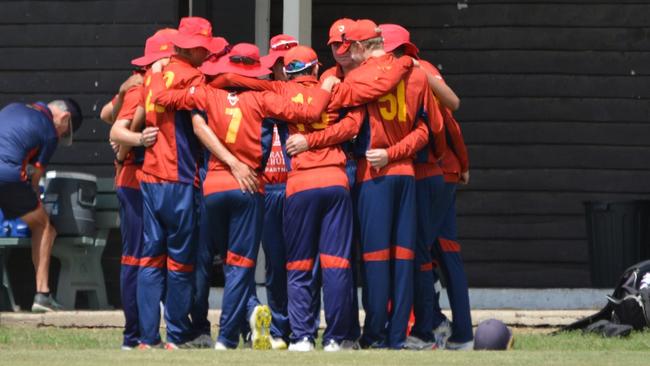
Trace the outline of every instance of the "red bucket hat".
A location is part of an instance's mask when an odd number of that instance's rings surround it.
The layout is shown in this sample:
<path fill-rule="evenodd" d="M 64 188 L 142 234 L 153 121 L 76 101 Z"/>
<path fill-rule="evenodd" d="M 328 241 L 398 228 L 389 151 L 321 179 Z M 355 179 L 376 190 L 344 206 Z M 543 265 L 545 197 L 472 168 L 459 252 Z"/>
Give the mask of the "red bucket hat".
<path fill-rule="evenodd" d="M 271 38 L 270 42 L 269 51 L 268 55 L 261 57 L 261 62 L 264 67 L 270 68 L 277 62 L 278 58 L 283 57 L 288 51 L 294 47 L 298 46 L 298 41 L 294 37 L 287 35 L 283 34 L 279 34 Z"/>
<path fill-rule="evenodd" d="M 328 46 L 336 42 L 343 42 L 342 35 L 355 23 L 354 20 L 347 18 L 342 18 L 334 22 L 330 28 L 329 33 L 329 39 L 327 44 Z"/>
<path fill-rule="evenodd" d="M 381 33 L 384 40 L 384 48 L 386 52 L 391 52 L 404 44 L 404 48 L 405 54 L 414 57 L 418 57 L 419 50 L 410 40 L 410 34 L 408 30 L 401 26 L 396 24 L 382 24 L 378 26 L 382 31 Z"/>
<path fill-rule="evenodd" d="M 229 43 L 228 42 L 225 38 L 221 37 L 213 37 L 210 43 L 208 50 L 209 50 L 211 54 L 213 54 L 217 56 L 221 56 L 228 52 L 229 47 Z"/>
<path fill-rule="evenodd" d="M 362 41 L 374 38 L 381 37 L 381 29 L 371 20 L 365 19 L 361 19 L 356 21 L 348 30 L 343 33 L 343 44 L 339 48 L 336 53 L 340 55 L 345 54 L 353 42 L 358 41 Z"/>
<path fill-rule="evenodd" d="M 261 65 L 258 46 L 247 43 L 240 43 L 231 48 L 229 53 L 216 60 L 212 58 L 203 63 L 199 69 L 202 72 L 207 75 L 215 75 L 223 73 L 233 73 L 250 77 L 260 77 L 272 73 L 269 69 Z"/>
<path fill-rule="evenodd" d="M 216 53 L 220 51 L 219 46 L 221 45 L 215 42 L 212 36 L 212 28 L 209 21 L 200 17 L 183 17 L 180 22 L 177 34 L 171 38 L 172 43 L 179 48 L 188 49 L 199 47 L 205 48 L 211 52 L 209 53 Z"/>
<path fill-rule="evenodd" d="M 144 55 L 131 61 L 132 64 L 138 66 L 147 66 L 162 58 L 169 57 L 174 54 L 174 46 L 169 39 L 177 33 L 177 29 L 165 28 L 160 30 L 146 40 L 144 51 Z"/>
<path fill-rule="evenodd" d="M 285 72 L 289 73 L 294 73 L 299 72 L 308 68 L 314 65 L 318 64 L 318 58 L 316 52 L 312 48 L 305 46 L 300 45 L 291 49 L 285 54 L 284 59 L 284 68 Z"/>

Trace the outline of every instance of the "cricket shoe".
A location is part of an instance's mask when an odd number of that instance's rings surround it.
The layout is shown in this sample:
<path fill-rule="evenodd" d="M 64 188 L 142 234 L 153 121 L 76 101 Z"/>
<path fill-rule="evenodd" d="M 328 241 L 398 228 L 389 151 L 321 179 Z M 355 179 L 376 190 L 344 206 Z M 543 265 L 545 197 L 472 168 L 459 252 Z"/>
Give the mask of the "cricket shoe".
<path fill-rule="evenodd" d="M 283 338 L 277 337 L 275 337 L 271 339 L 271 348 L 274 350 L 285 350 L 288 348 L 287 344 Z"/>
<path fill-rule="evenodd" d="M 359 342 L 355 340 L 343 340 L 340 344 L 341 351 L 342 350 L 358 350 L 361 348 Z"/>
<path fill-rule="evenodd" d="M 341 347 L 340 344 L 333 339 L 328 340 L 322 349 L 326 352 L 337 352 L 341 351 Z"/>
<path fill-rule="evenodd" d="M 474 343 L 473 341 L 463 342 L 455 342 L 448 341 L 446 344 L 445 349 L 447 350 L 460 351 L 470 351 L 474 349 Z"/>
<path fill-rule="evenodd" d="M 155 345 L 151 345 L 144 343 L 140 343 L 137 347 L 138 350 L 144 350 L 163 349 L 164 347 L 163 345 L 162 342 Z"/>
<path fill-rule="evenodd" d="M 177 344 L 178 343 L 167 342 L 164 347 L 166 350 L 171 351 L 175 350 L 184 349 L 197 348 L 190 344 L 189 342 Z"/>
<path fill-rule="evenodd" d="M 63 310 L 63 306 L 56 301 L 50 293 L 46 295 L 41 293 L 36 293 L 31 309 L 32 312 L 39 313 L 49 312 Z"/>
<path fill-rule="evenodd" d="M 445 349 L 445 347 L 449 337 L 451 336 L 452 332 L 451 324 L 448 319 L 445 318 L 440 324 L 433 332 L 436 346 L 440 349 Z"/>
<path fill-rule="evenodd" d="M 405 341 L 403 347 L 404 349 L 420 351 L 421 350 L 436 350 L 436 343 L 432 342 L 428 342 L 418 337 L 414 336 L 408 336 Z"/>
<path fill-rule="evenodd" d="M 219 351 L 225 351 L 229 350 L 229 348 L 221 342 L 217 341 L 214 346 L 214 350 Z"/>
<path fill-rule="evenodd" d="M 208 334 L 202 334 L 187 343 L 191 348 L 212 348 L 214 343 L 210 335 Z"/>
<path fill-rule="evenodd" d="M 271 311 L 268 305 L 257 305 L 254 309 L 249 320 L 249 324 L 252 332 L 251 336 L 252 346 L 253 350 L 268 350 L 272 348 L 270 332 L 270 327 L 272 319 Z"/>
<path fill-rule="evenodd" d="M 301 340 L 296 342 L 291 343 L 288 348 L 289 351 L 296 352 L 306 352 L 313 351 L 314 349 L 314 345 L 312 341 L 307 337 L 305 337 Z"/>

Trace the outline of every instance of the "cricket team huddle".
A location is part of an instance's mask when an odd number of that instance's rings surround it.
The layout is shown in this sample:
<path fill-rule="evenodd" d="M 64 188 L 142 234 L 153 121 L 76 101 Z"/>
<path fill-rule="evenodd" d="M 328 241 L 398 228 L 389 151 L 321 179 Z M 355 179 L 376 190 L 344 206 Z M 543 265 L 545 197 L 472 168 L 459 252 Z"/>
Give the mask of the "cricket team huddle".
<path fill-rule="evenodd" d="M 343 18 L 331 24 L 328 44 L 337 65 L 321 73 L 316 51 L 283 34 L 271 37 L 268 55 L 260 57 L 259 47 L 248 43 L 230 44 L 222 37 L 213 37 L 210 22 L 200 17 L 182 17 L 178 29 L 163 28 L 147 39 L 143 56 L 131 61 L 140 68 L 120 86 L 119 93 L 102 108 L 101 118 L 111 124 L 110 140 L 116 153 L 116 189 L 120 205 L 122 240 L 121 293 L 126 321 L 122 349 L 193 348 L 235 349 L 241 344 L 257 349 L 315 350 L 322 301 L 326 325 L 321 339 L 324 351 L 366 348 L 472 350 L 473 340 L 467 281 L 457 239 L 455 204 L 456 187 L 469 181 L 467 152 L 459 126 L 451 112 L 459 107 L 459 99 L 445 83 L 436 67 L 420 58 L 407 30 L 398 25 Z M 214 341 L 208 316 L 208 298 L 214 260 L 216 254 L 222 258 L 225 278 L 218 335 Z M 262 305 L 256 294 L 255 269 L 260 243 L 265 253 L 267 305 Z M 453 318 L 450 322 L 440 310 L 437 268 L 444 276 Z M 362 284 L 361 302 L 365 313 L 364 325 L 360 325 L 357 284 Z M 166 323 L 166 343 L 160 337 L 161 301 Z"/>

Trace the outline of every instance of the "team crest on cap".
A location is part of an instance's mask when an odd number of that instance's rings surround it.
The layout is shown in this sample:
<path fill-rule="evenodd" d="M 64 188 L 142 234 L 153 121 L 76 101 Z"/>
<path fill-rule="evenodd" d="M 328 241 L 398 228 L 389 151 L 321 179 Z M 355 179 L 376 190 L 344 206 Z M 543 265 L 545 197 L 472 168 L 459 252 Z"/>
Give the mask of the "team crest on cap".
<path fill-rule="evenodd" d="M 162 46 L 161 44 L 160 50 L 163 51 L 168 49 L 168 45 L 167 44 L 163 44 Z"/>
<path fill-rule="evenodd" d="M 343 33 L 345 29 L 345 25 L 342 24 L 338 26 L 338 31 L 341 33 Z"/>
<path fill-rule="evenodd" d="M 234 93 L 229 93 L 227 99 L 231 106 L 233 106 L 237 104 L 238 102 L 238 98 L 237 94 L 233 92 Z"/>
<path fill-rule="evenodd" d="M 209 35 L 209 30 L 207 29 L 202 29 L 200 32 L 202 35 L 207 36 Z"/>

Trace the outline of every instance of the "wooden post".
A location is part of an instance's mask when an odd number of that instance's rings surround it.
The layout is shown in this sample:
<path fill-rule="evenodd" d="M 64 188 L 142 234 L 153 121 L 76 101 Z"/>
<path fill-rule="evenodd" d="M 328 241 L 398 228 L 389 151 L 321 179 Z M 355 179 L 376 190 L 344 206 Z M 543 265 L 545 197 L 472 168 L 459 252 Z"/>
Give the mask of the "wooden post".
<path fill-rule="evenodd" d="M 289 35 L 293 36 L 298 40 L 300 44 L 311 46 L 311 29 L 312 21 L 311 17 L 312 9 L 312 0 L 284 0 L 283 15 L 283 33 Z"/>

